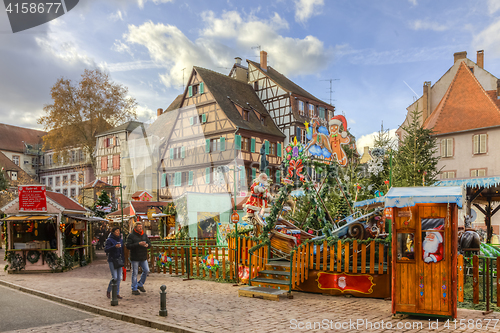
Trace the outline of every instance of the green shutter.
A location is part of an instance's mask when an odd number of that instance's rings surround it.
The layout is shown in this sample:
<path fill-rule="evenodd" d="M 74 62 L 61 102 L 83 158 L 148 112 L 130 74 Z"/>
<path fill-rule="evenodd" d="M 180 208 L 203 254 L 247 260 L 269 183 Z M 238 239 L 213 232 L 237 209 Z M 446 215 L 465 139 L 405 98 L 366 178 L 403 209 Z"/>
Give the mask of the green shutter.
<path fill-rule="evenodd" d="M 277 170 L 276 173 L 276 183 L 279 184 L 281 183 L 281 170 Z"/>
<path fill-rule="evenodd" d="M 170 159 L 174 159 L 174 148 L 170 148 Z"/>
<path fill-rule="evenodd" d="M 251 152 L 254 153 L 255 151 L 255 145 L 256 141 L 255 138 L 252 138 L 251 141 Z"/>
<path fill-rule="evenodd" d="M 205 180 L 206 184 L 209 184 L 210 182 L 210 167 L 207 167 L 205 170 Z"/>
<path fill-rule="evenodd" d="M 256 178 L 256 168 L 252 168 L 252 180 Z"/>
<path fill-rule="evenodd" d="M 167 175 L 166 173 L 162 173 L 161 178 L 161 187 L 165 187 L 167 186 L 166 179 Z"/>
<path fill-rule="evenodd" d="M 203 94 L 204 92 L 204 82 L 201 82 L 199 86 L 199 90 L 200 94 Z"/>
<path fill-rule="evenodd" d="M 325 109 L 323 107 L 319 107 L 319 117 L 323 119 L 325 118 Z"/>
<path fill-rule="evenodd" d="M 181 148 L 181 158 L 185 158 L 185 148 L 183 145 Z"/>
<path fill-rule="evenodd" d="M 175 186 L 181 186 L 182 175 L 181 172 L 176 172 L 175 174 L 175 178 L 174 183 L 175 181 Z"/>
<path fill-rule="evenodd" d="M 265 154 L 268 155 L 269 155 L 269 148 L 270 144 L 269 141 L 266 140 L 265 143 Z"/>
<path fill-rule="evenodd" d="M 241 135 L 236 135 L 235 138 L 235 146 L 236 150 L 241 150 Z"/>
<path fill-rule="evenodd" d="M 221 151 L 225 151 L 225 137 L 220 137 L 220 149 Z"/>
<path fill-rule="evenodd" d="M 188 185 L 193 185 L 193 171 L 189 171 Z"/>
<path fill-rule="evenodd" d="M 240 179 L 241 185 L 242 187 L 246 185 L 245 182 L 245 170 L 246 172 L 245 168 L 242 168 L 240 171 Z"/>
<path fill-rule="evenodd" d="M 206 123 L 207 119 L 207 115 L 206 114 L 202 114 L 202 123 Z"/>
<path fill-rule="evenodd" d="M 205 151 L 206 153 L 210 153 L 210 139 L 206 139 L 206 147 Z"/>
<path fill-rule="evenodd" d="M 188 89 L 189 98 L 190 97 L 194 96 L 193 95 L 192 86 L 189 86 Z"/>
<path fill-rule="evenodd" d="M 190 117 L 189 120 L 190 125 L 193 125 L 194 123 L 194 117 Z"/>
<path fill-rule="evenodd" d="M 268 168 L 266 168 L 265 172 L 268 177 L 270 176 L 270 169 Z"/>
<path fill-rule="evenodd" d="M 278 143 L 277 146 L 277 156 L 280 157 L 282 156 L 282 152 L 281 143 Z"/>

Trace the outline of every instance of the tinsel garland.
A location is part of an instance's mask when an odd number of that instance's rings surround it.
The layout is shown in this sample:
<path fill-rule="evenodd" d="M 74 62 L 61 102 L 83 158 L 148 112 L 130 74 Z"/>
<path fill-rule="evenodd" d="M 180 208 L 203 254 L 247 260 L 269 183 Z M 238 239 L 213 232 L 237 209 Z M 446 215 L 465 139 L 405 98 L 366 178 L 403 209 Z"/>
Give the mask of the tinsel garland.
<path fill-rule="evenodd" d="M 35 250 L 31 250 L 27 252 L 27 254 L 26 258 L 31 264 L 35 264 L 39 260 L 40 256 L 40 252 Z"/>

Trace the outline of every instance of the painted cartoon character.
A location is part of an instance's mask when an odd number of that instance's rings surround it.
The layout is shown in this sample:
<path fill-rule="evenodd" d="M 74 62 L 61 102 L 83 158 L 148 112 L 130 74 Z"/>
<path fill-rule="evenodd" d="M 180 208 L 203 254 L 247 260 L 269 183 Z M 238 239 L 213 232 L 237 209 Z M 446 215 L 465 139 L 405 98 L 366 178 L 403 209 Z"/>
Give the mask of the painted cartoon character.
<path fill-rule="evenodd" d="M 268 205 L 268 201 L 271 199 L 271 195 L 269 192 L 269 187 L 268 178 L 265 173 L 260 173 L 258 177 L 254 179 L 252 184 L 250 188 L 251 192 L 251 196 L 243 206 L 246 210 L 246 215 L 243 219 L 248 219 L 254 216 L 255 212 L 259 212 L 262 208 L 265 213 L 271 211 Z"/>
<path fill-rule="evenodd" d="M 348 162 L 345 152 L 341 146 L 350 143 L 350 138 L 347 134 L 347 122 L 344 116 L 338 115 L 329 120 L 329 131 L 330 151 L 332 155 L 332 160 L 334 154 L 340 166 L 346 166 Z M 344 129 L 340 134 L 340 126 L 343 125 Z"/>
<path fill-rule="evenodd" d="M 428 231 L 425 238 L 423 242 L 423 259 L 425 263 L 438 262 L 442 260 L 444 255 L 443 244 L 443 236 L 440 232 L 436 231 Z M 434 230 L 442 230 L 443 226 L 437 228 Z"/>
<path fill-rule="evenodd" d="M 303 149 L 308 150 L 311 146 L 316 144 L 317 145 L 321 148 L 327 148 L 330 152 L 330 142 L 328 136 L 322 133 L 318 132 L 318 129 L 321 125 L 320 121 L 318 117 L 314 117 L 311 121 L 310 126 L 312 133 L 312 138 Z"/>

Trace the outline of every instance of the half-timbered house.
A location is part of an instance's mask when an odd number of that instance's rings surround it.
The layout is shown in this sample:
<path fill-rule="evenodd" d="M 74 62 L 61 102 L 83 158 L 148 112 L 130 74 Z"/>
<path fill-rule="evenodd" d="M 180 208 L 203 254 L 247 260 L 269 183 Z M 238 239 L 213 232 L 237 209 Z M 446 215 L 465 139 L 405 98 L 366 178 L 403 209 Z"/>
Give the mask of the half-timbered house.
<path fill-rule="evenodd" d="M 269 163 L 265 171 L 276 185 L 282 180 L 279 168 L 281 163 L 284 135 L 278 128 L 252 87 L 248 83 L 204 68 L 194 67 L 183 95 L 174 125 L 165 144 L 161 162 L 160 185 L 160 199 L 178 198 L 187 192 L 208 193 L 206 194 L 245 192 L 251 180 L 255 178 L 259 171 L 260 153 L 261 147 Z"/>
<path fill-rule="evenodd" d="M 236 62 L 230 72 L 229 76 L 241 81 L 245 81 L 253 88 L 277 126 L 286 136 L 284 143 L 286 146 L 295 135 L 304 144 L 306 140 L 305 122 L 311 122 L 312 117 L 317 117 L 325 124 L 333 117 L 335 108 L 333 106 L 317 98 L 279 72 L 275 69 L 267 65 L 267 52 L 261 50 L 259 63 L 247 59 L 248 67 L 241 66 L 241 59 L 236 57 Z"/>

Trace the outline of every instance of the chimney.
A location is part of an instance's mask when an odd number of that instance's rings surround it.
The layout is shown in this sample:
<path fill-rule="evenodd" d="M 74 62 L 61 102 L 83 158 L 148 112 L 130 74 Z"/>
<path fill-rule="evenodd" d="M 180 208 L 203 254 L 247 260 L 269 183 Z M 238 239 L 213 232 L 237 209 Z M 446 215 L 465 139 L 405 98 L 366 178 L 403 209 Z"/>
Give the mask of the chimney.
<path fill-rule="evenodd" d="M 240 65 L 241 65 L 242 58 L 238 57 L 236 57 L 235 60 L 235 64 Z"/>
<path fill-rule="evenodd" d="M 241 64 L 242 59 L 240 57 L 236 57 L 235 60 L 235 65 L 233 68 L 232 73 L 232 77 L 239 81 L 243 82 L 248 83 L 248 76 L 247 69 L 243 66 Z"/>
<path fill-rule="evenodd" d="M 157 111 L 157 115 L 158 117 L 162 115 L 163 111 L 163 109 L 162 108 L 158 108 Z"/>
<path fill-rule="evenodd" d="M 423 107 L 422 118 L 422 122 L 425 121 L 432 111 L 431 108 L 431 82 L 429 81 L 425 81 L 423 87 L 423 94 L 422 99 Z"/>
<path fill-rule="evenodd" d="M 477 66 L 483 69 L 484 67 L 484 50 L 481 50 L 477 51 Z"/>
<path fill-rule="evenodd" d="M 465 51 L 461 51 L 463 52 L 458 52 L 454 53 L 454 62 L 455 64 L 458 60 L 467 58 L 467 52 Z"/>
<path fill-rule="evenodd" d="M 260 54 L 260 67 L 265 71 L 267 71 L 267 52 L 265 51 L 261 51 Z"/>

